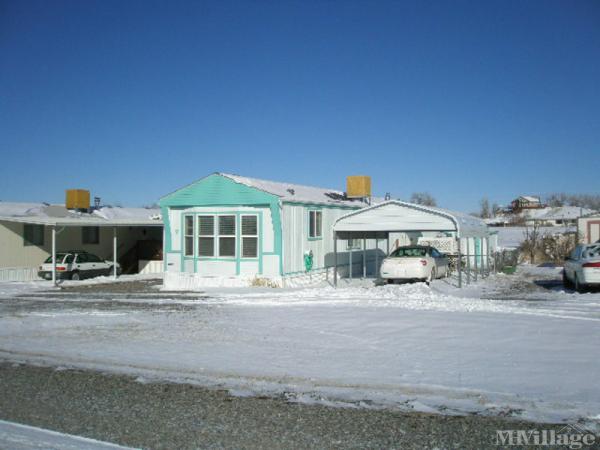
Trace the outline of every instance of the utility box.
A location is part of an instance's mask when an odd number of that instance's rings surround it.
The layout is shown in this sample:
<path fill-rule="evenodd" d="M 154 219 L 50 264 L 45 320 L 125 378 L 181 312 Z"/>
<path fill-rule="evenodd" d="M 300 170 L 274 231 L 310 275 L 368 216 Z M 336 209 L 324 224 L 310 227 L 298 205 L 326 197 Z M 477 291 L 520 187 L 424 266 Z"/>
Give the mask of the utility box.
<path fill-rule="evenodd" d="M 347 176 L 347 188 L 346 190 L 348 198 L 362 198 L 371 197 L 371 180 L 370 176 Z"/>
<path fill-rule="evenodd" d="M 77 209 L 88 210 L 90 207 L 90 193 L 88 190 L 78 189 L 67 189 L 66 192 L 66 196 L 65 207 L 68 209 Z"/>

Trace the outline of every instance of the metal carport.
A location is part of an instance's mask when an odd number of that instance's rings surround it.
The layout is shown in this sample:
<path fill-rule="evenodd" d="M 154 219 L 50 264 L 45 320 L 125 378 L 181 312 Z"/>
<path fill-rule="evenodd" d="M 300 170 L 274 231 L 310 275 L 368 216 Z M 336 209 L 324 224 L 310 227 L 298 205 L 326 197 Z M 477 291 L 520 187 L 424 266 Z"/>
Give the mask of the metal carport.
<path fill-rule="evenodd" d="M 390 254 L 389 241 L 391 233 L 404 233 L 413 232 L 426 233 L 435 232 L 448 234 L 456 240 L 455 253 L 457 257 L 458 286 L 462 288 L 462 274 L 461 259 L 466 253 L 467 275 L 467 281 L 470 282 L 471 272 L 470 268 L 472 257 L 475 268 L 474 276 L 477 277 L 478 271 L 484 276 L 486 268 L 489 273 L 489 232 L 487 226 L 482 220 L 462 213 L 395 200 L 390 200 L 348 214 L 338 219 L 333 225 L 334 241 L 334 283 L 337 287 L 338 269 L 338 240 L 363 239 L 363 252 L 366 252 L 366 241 L 374 238 L 377 249 L 380 239 L 387 240 L 386 255 Z M 365 261 L 363 257 L 363 273 L 366 277 Z M 474 255 L 470 251 L 470 242 L 473 242 Z M 480 260 L 480 268 L 476 266 Z M 474 244 L 479 242 L 479 248 Z"/>

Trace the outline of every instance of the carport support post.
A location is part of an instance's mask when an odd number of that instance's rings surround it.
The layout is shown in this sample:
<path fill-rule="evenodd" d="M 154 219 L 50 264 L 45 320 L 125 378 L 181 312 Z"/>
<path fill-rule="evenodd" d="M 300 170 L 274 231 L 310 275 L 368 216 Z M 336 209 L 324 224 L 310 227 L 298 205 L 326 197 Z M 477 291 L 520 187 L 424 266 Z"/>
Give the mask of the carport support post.
<path fill-rule="evenodd" d="M 489 237 L 486 237 L 485 241 L 486 243 L 485 262 L 486 260 L 486 277 L 489 277 L 490 273 L 490 269 L 489 250 Z"/>
<path fill-rule="evenodd" d="M 376 236 L 375 241 L 375 278 L 378 278 L 378 272 L 379 268 L 378 259 L 378 253 L 379 247 L 378 249 L 379 241 L 379 240 Z"/>
<path fill-rule="evenodd" d="M 334 236 L 333 234 L 334 242 L 334 269 L 333 273 L 334 281 L 334 286 L 337 287 L 338 266 L 337 244 L 337 232 L 334 231 Z"/>
<path fill-rule="evenodd" d="M 353 252 L 353 247 L 351 244 L 348 254 L 349 252 L 349 279 L 352 279 L 353 271 L 353 262 L 352 258 Z"/>
<path fill-rule="evenodd" d="M 457 238 L 457 261 L 458 281 L 458 287 L 462 289 L 462 277 L 461 250 L 461 239 Z"/>
<path fill-rule="evenodd" d="M 55 287 L 56 285 L 56 226 L 52 226 L 52 234 L 51 232 L 52 240 L 52 244 L 51 248 L 52 254 L 52 282 Z"/>
<path fill-rule="evenodd" d="M 478 266 L 477 257 L 478 259 L 477 250 L 477 245 L 474 245 L 474 281 L 477 282 L 478 278 Z"/>
<path fill-rule="evenodd" d="M 367 269 L 366 264 L 366 257 L 367 253 L 366 246 L 366 238 L 364 233 L 363 235 L 363 254 L 362 258 L 363 274 L 363 279 L 366 278 L 366 273 Z"/>
<path fill-rule="evenodd" d="M 470 284 L 470 238 L 466 238 L 466 257 L 467 255 L 466 264 L 466 269 L 467 281 L 466 279 L 467 284 Z"/>
<path fill-rule="evenodd" d="M 490 267 L 490 258 L 489 245 L 490 241 L 488 236 L 486 239 L 486 260 L 487 274 L 488 278 L 491 272 Z"/>
<path fill-rule="evenodd" d="M 113 278 L 117 279 L 117 228 L 115 225 L 113 228 Z"/>
<path fill-rule="evenodd" d="M 485 278 L 485 266 L 484 249 L 485 239 L 482 238 L 481 243 L 481 277 L 482 279 Z"/>
<path fill-rule="evenodd" d="M 390 250 L 390 234 L 388 231 L 387 236 L 387 242 L 386 257 L 389 256 Z"/>

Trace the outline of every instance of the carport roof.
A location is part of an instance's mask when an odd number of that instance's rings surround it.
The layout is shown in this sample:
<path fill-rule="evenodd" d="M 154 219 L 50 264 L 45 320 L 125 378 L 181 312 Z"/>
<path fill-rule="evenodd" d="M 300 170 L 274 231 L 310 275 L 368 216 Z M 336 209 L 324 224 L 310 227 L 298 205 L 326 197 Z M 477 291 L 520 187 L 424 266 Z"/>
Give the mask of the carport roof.
<path fill-rule="evenodd" d="M 160 210 L 156 208 L 101 207 L 90 212 L 79 212 L 67 209 L 62 205 L 53 205 L 45 203 L 30 203 L 0 202 L 0 221 L 5 221 L 54 226 L 163 226 Z"/>
<path fill-rule="evenodd" d="M 425 206 L 396 200 L 391 200 L 355 211 L 340 217 L 334 224 L 334 231 L 339 232 L 391 232 L 414 231 L 456 231 L 459 237 L 482 237 L 490 235 L 487 226 L 483 220 L 463 213 L 446 210 L 441 208 Z"/>

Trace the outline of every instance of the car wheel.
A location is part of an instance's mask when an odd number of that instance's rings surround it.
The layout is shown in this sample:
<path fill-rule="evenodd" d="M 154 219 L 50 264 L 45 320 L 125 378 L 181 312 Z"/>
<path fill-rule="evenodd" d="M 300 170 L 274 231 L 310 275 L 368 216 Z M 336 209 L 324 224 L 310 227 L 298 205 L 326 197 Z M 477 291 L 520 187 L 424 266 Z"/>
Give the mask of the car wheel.
<path fill-rule="evenodd" d="M 575 291 L 580 293 L 584 292 L 584 290 L 585 286 L 581 283 L 580 284 L 579 280 L 576 273 L 574 276 L 574 287 Z"/>
<path fill-rule="evenodd" d="M 430 284 L 435 278 L 436 280 L 436 269 L 434 268 L 431 269 L 430 275 L 427 281 L 427 284 Z"/>
<path fill-rule="evenodd" d="M 562 276 L 563 286 L 567 288 L 572 288 L 573 284 L 572 283 L 568 278 L 566 274 L 566 271 L 563 270 Z"/>
<path fill-rule="evenodd" d="M 81 279 L 80 276 L 79 272 L 73 272 L 71 275 L 71 280 L 75 281 L 79 281 Z"/>
<path fill-rule="evenodd" d="M 109 267 L 107 271 L 106 276 L 111 276 L 112 273 L 113 275 L 113 267 L 111 267 L 113 266 Z"/>

